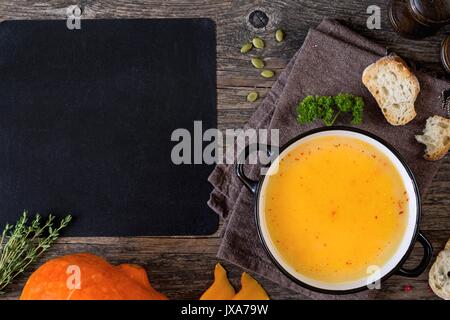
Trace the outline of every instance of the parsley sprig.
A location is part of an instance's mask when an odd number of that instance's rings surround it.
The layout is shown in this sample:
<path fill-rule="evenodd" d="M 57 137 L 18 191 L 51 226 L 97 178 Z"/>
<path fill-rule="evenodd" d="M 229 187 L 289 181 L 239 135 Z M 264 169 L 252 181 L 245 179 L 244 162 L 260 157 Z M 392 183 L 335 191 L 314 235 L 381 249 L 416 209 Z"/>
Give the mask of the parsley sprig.
<path fill-rule="evenodd" d="M 29 224 L 28 221 L 27 212 L 24 212 L 15 225 L 11 225 L 7 224 L 0 237 L 0 294 L 2 294 L 4 289 L 8 285 L 32 263 L 48 249 L 58 239 L 61 229 L 65 228 L 73 218 L 69 215 L 62 219 L 56 227 L 53 226 L 55 217 L 50 214 L 45 222 L 41 224 L 42 220 L 41 216 L 37 214 Z"/>
<path fill-rule="evenodd" d="M 314 96 L 310 95 L 304 98 L 299 104 L 297 108 L 297 121 L 301 124 L 309 123 L 320 119 L 327 126 L 333 125 L 337 118 L 342 113 L 350 113 L 352 116 L 352 124 L 359 125 L 362 121 L 362 115 L 364 107 L 364 102 L 361 97 L 346 93 L 341 93 L 335 96 Z"/>

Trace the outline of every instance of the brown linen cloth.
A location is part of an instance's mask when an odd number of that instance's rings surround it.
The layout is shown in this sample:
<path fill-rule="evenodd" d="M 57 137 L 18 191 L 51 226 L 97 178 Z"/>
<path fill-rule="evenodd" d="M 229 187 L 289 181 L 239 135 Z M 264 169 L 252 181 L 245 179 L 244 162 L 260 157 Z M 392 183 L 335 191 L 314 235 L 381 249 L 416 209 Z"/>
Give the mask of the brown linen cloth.
<path fill-rule="evenodd" d="M 435 114 L 444 115 L 441 99 L 442 91 L 450 88 L 448 82 L 434 78 L 416 71 L 421 87 L 421 92 L 416 103 L 417 118 L 405 126 L 395 127 L 387 123 L 373 98 L 361 82 L 362 72 L 367 66 L 386 54 L 386 49 L 357 34 L 333 20 L 325 20 L 315 29 L 310 29 L 303 45 L 280 75 L 278 79 L 247 124 L 245 128 L 275 128 L 280 130 L 280 146 L 302 132 L 322 126 L 320 122 L 308 125 L 299 125 L 296 121 L 296 107 L 299 101 L 307 95 L 334 95 L 340 92 L 348 92 L 363 97 L 366 103 L 363 122 L 359 127 L 381 137 L 393 145 L 404 157 L 416 176 L 422 196 L 442 162 L 426 162 L 422 157 L 424 146 L 415 141 L 414 135 L 422 132 L 426 118 Z M 355 294 L 342 296 L 325 295 L 310 291 L 295 284 L 282 274 L 272 262 L 264 250 L 258 236 L 254 219 L 253 196 L 236 177 L 234 166 L 219 164 L 208 178 L 214 187 L 208 203 L 211 208 L 225 219 L 226 223 L 218 257 L 231 262 L 313 299 L 362 299 L 373 298 L 376 290 L 367 291 Z M 258 168 L 254 165 L 249 175 L 257 179 Z M 347 120 L 343 124 L 350 124 Z"/>

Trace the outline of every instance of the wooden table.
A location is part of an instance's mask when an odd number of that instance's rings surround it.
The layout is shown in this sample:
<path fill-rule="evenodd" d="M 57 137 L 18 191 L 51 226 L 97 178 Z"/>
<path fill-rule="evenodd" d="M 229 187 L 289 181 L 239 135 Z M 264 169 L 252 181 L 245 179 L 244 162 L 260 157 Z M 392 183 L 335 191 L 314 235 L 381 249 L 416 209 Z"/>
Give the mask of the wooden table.
<path fill-rule="evenodd" d="M 240 45 L 255 34 L 272 39 L 275 30 L 279 27 L 286 31 L 286 40 L 282 46 L 270 46 L 264 51 L 269 68 L 281 71 L 302 43 L 310 27 L 315 26 L 325 17 L 340 18 L 362 34 L 375 40 L 414 62 L 418 66 L 441 77 L 446 77 L 439 63 L 439 47 L 444 35 L 450 28 L 443 29 L 438 35 L 419 41 L 412 41 L 401 38 L 392 30 L 387 17 L 387 1 L 375 0 L 344 0 L 340 1 L 318 0 L 269 0 L 265 1 L 197 0 L 193 1 L 159 0 L 81 0 L 77 3 L 82 9 L 84 18 L 156 18 L 179 17 L 210 17 L 217 23 L 217 50 L 218 120 L 220 129 L 242 127 L 258 105 L 244 101 L 246 94 L 255 87 L 261 92 L 267 92 L 273 81 L 262 79 L 250 65 L 247 58 L 239 53 Z M 174 299 L 197 299 L 210 283 L 214 266 L 217 261 L 216 254 L 220 241 L 219 232 L 210 237 L 108 238 L 63 238 L 41 261 L 60 255 L 83 251 L 88 251 L 103 256 L 113 263 L 131 262 L 145 266 L 155 287 Z M 432 241 L 437 253 L 450 236 L 450 156 L 448 156 L 433 182 L 423 205 L 423 221 L 420 227 Z M 66 19 L 66 7 L 78 2 L 71 0 L 32 1 L 28 0 L 0 0 L 0 19 Z M 419 279 L 407 279 L 395 276 L 383 284 L 379 297 L 383 299 L 431 299 L 435 298 L 428 286 L 426 272 Z M 261 278 L 260 280 L 273 299 L 300 299 L 304 297 Z M 369 5 L 380 5 L 382 19 L 381 30 L 370 30 L 366 28 L 366 10 Z M 249 14 L 258 9 L 266 13 L 269 19 L 266 27 L 259 29 L 253 27 L 248 20 Z M 2 298 L 13 299 L 18 297 L 28 273 L 12 285 Z M 238 285 L 241 269 L 224 262 L 234 284 Z M 421 249 L 416 248 L 409 260 L 416 264 L 421 255 Z M 414 287 L 412 291 L 406 292 L 402 289 L 407 283 Z"/>

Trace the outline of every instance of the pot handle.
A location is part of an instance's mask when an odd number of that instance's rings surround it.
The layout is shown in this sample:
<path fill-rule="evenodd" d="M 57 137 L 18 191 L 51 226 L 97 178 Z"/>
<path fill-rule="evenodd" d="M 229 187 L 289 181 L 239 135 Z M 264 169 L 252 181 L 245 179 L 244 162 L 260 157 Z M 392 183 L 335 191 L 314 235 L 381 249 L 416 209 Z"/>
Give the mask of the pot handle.
<path fill-rule="evenodd" d="M 255 194 L 256 192 L 259 181 L 253 180 L 246 176 L 244 169 L 245 161 L 250 154 L 250 150 L 254 151 L 258 151 L 262 150 L 266 151 L 267 155 L 272 156 L 270 151 L 272 147 L 270 145 L 260 144 L 252 144 L 246 146 L 241 154 L 238 156 L 236 165 L 235 167 L 236 173 L 238 177 L 251 193 Z"/>
<path fill-rule="evenodd" d="M 417 240 L 422 246 L 424 250 L 424 254 L 418 266 L 412 269 L 406 269 L 401 266 L 395 274 L 405 277 L 413 278 L 419 276 L 425 271 L 429 264 L 431 260 L 433 253 L 433 248 L 431 244 L 427 238 L 419 231 L 417 238 Z"/>

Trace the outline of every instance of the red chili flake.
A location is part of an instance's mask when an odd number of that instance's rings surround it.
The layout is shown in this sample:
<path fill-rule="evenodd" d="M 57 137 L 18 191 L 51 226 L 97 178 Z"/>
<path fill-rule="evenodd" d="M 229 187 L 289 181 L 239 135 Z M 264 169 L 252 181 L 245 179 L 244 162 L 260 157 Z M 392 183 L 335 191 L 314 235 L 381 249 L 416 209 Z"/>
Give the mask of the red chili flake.
<path fill-rule="evenodd" d="M 332 216 L 335 216 L 336 214 L 336 210 L 334 210 L 331 212 Z"/>
<path fill-rule="evenodd" d="M 398 213 L 401 215 L 405 212 L 403 210 Z"/>
<path fill-rule="evenodd" d="M 408 284 L 403 286 L 403 291 L 406 292 L 410 292 L 415 288 L 411 285 Z"/>
<path fill-rule="evenodd" d="M 288 153 L 288 157 L 291 157 L 291 155 L 292 154 Z"/>
<path fill-rule="evenodd" d="M 299 154 L 302 156 L 305 154 L 303 152 Z"/>
<path fill-rule="evenodd" d="M 347 260 L 346 265 L 351 265 L 352 264 L 349 260 L 348 262 Z"/>
<path fill-rule="evenodd" d="M 375 159 L 376 157 L 376 155 L 372 154 L 371 157 Z"/>
<path fill-rule="evenodd" d="M 373 217 L 376 219 L 378 219 L 378 216 Z"/>
<path fill-rule="evenodd" d="M 301 160 L 298 158 L 294 158 L 295 161 Z"/>

